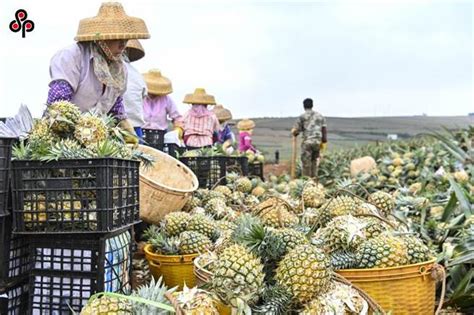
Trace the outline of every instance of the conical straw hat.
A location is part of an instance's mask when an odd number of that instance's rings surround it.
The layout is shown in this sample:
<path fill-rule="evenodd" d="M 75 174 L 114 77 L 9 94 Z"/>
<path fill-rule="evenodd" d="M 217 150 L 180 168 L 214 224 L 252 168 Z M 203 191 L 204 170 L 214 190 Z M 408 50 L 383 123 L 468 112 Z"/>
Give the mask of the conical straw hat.
<path fill-rule="evenodd" d="M 249 130 L 254 129 L 255 125 L 254 121 L 253 121 L 249 119 L 244 119 L 240 121 L 239 121 L 237 125 L 237 128 L 240 130 Z"/>
<path fill-rule="evenodd" d="M 147 85 L 148 93 L 156 95 L 165 95 L 169 94 L 173 92 L 172 85 L 171 81 L 168 78 L 164 77 L 158 69 L 150 69 L 147 73 L 143 74 L 145 81 Z"/>
<path fill-rule="evenodd" d="M 126 46 L 127 54 L 131 63 L 138 60 L 144 57 L 145 53 L 144 49 L 140 42 L 135 39 L 131 39 L 133 40 L 129 40 Z"/>
<path fill-rule="evenodd" d="M 187 94 L 184 99 L 182 103 L 193 104 L 213 105 L 217 104 L 216 103 L 214 96 L 207 94 L 204 88 L 196 88 L 193 94 Z"/>
<path fill-rule="evenodd" d="M 230 111 L 222 106 L 224 105 L 217 104 L 213 109 L 213 111 L 220 122 L 222 122 L 227 121 L 232 119 L 232 115 Z"/>
<path fill-rule="evenodd" d="M 120 3 L 116 2 L 103 2 L 97 15 L 94 17 L 87 18 L 80 20 L 77 34 L 75 38 L 76 41 L 112 40 L 125 39 L 146 39 L 150 37 L 147 27 L 142 19 L 126 15 L 124 9 Z"/>

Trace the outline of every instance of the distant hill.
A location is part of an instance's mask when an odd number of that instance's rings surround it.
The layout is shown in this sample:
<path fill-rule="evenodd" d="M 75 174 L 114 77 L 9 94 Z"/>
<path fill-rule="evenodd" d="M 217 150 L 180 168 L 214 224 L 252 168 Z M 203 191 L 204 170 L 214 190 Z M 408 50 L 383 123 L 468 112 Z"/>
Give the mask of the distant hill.
<path fill-rule="evenodd" d="M 436 130 L 440 130 L 444 127 L 451 129 L 457 129 L 469 126 L 474 124 L 474 117 L 470 116 L 448 116 L 444 117 L 438 116 L 408 116 L 404 117 L 365 117 L 349 118 L 327 117 L 329 142 L 330 149 L 345 148 L 377 141 L 387 141 L 387 134 L 397 134 L 399 139 L 409 138 L 424 133 Z M 280 150 L 280 156 L 282 160 L 289 159 L 291 152 L 291 142 L 290 131 L 297 117 L 286 117 L 284 118 L 253 118 L 256 124 L 256 128 L 254 131 L 253 142 L 260 150 L 265 152 L 268 160 L 273 160 L 275 150 Z"/>

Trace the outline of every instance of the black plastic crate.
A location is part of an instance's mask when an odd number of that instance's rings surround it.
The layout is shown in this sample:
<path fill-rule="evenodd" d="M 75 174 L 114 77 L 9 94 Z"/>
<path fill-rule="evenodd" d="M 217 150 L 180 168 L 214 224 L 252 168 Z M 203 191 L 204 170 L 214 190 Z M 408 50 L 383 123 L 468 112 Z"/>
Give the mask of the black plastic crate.
<path fill-rule="evenodd" d="M 6 287 L 0 287 L 0 314 L 5 315 L 23 315 L 28 313 L 28 302 L 29 296 L 28 292 L 29 288 L 28 278 L 26 277 Z"/>
<path fill-rule="evenodd" d="M 21 235 L 12 235 L 12 216 L 9 214 L 0 215 L 0 287 L 5 287 L 18 280 L 27 276 L 30 269 L 30 264 L 28 246 L 28 237 Z"/>
<path fill-rule="evenodd" d="M 0 138 L 0 214 L 7 212 L 8 205 L 10 197 L 9 195 L 10 183 L 10 171 L 11 161 L 12 147 L 13 143 L 18 139 L 14 138 Z"/>
<path fill-rule="evenodd" d="M 261 162 L 250 162 L 252 163 L 248 163 L 248 171 L 249 169 L 248 175 L 251 176 L 255 176 L 261 178 L 263 181 L 264 179 L 263 163 Z"/>
<path fill-rule="evenodd" d="M 166 133 L 166 130 L 145 129 L 142 129 L 143 135 L 143 139 L 146 145 L 162 151 L 164 150 L 164 137 Z"/>
<path fill-rule="evenodd" d="M 248 175 L 249 169 L 248 159 L 244 157 L 213 156 L 211 157 L 181 157 L 179 160 L 189 167 L 194 172 L 198 179 L 200 188 L 208 188 L 210 189 L 217 184 L 222 185 L 226 185 L 226 175 L 231 172 L 236 172 L 244 176 Z"/>
<path fill-rule="evenodd" d="M 15 232 L 26 234 L 65 233 L 110 232 L 139 222 L 139 161 L 109 158 L 62 160 L 49 162 L 33 161 L 13 161 L 12 165 L 13 181 L 13 208 Z"/>
<path fill-rule="evenodd" d="M 164 149 L 163 151 L 169 155 L 175 158 L 179 158 L 186 150 L 186 148 L 184 147 L 180 147 L 176 144 L 172 143 L 165 143 L 164 145 Z"/>
<path fill-rule="evenodd" d="M 44 236 L 35 237 L 30 244 L 33 266 L 30 276 L 29 287 L 30 292 L 29 307 L 32 314 L 70 314 L 70 308 L 79 313 L 92 294 L 103 291 L 129 294 L 131 290 L 131 279 L 132 247 L 131 228 L 99 236 L 93 234 L 71 235 L 64 235 L 59 239 Z"/>

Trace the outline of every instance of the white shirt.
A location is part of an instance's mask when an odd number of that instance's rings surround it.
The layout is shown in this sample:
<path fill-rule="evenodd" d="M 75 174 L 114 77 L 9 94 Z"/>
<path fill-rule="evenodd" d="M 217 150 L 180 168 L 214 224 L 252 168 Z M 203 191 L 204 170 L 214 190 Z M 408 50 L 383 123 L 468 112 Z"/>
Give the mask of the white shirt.
<path fill-rule="evenodd" d="M 128 71 L 127 89 L 123 96 L 124 102 L 125 110 L 128 116 L 128 118 L 134 127 L 142 127 L 145 123 L 144 119 L 143 110 L 143 101 L 147 93 L 146 84 L 141 73 L 140 73 L 128 62 L 124 62 Z"/>

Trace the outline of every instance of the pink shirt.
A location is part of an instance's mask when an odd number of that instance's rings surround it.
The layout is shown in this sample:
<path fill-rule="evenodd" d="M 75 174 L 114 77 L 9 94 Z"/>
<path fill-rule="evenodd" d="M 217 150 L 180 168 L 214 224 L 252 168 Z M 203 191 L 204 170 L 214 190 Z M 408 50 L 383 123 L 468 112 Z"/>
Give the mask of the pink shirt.
<path fill-rule="evenodd" d="M 178 110 L 176 105 L 173 101 L 167 94 L 163 96 L 157 96 L 153 98 L 146 96 L 144 100 L 143 111 L 145 123 L 142 127 L 146 129 L 151 129 L 164 130 L 168 129 L 168 116 L 173 121 L 182 121 L 182 117 Z"/>
<path fill-rule="evenodd" d="M 247 150 L 251 150 L 252 152 L 256 152 L 256 150 L 253 146 L 252 143 L 251 134 L 246 131 L 243 131 L 239 132 L 239 151 L 242 152 L 246 152 Z"/>
<path fill-rule="evenodd" d="M 218 131 L 220 128 L 219 122 L 215 114 L 204 105 L 192 105 L 191 109 L 184 115 L 184 135 L 186 146 L 199 147 L 208 146 L 213 144 L 213 133 Z"/>
<path fill-rule="evenodd" d="M 111 110 L 119 96 L 123 95 L 125 91 L 109 86 L 104 86 L 98 79 L 94 72 L 93 59 L 90 43 L 76 43 L 65 48 L 59 51 L 51 58 L 50 69 L 51 82 L 65 80 L 72 88 L 74 92 L 71 102 L 75 104 L 84 112 L 91 110 L 95 110 L 100 114 L 107 114 Z"/>

